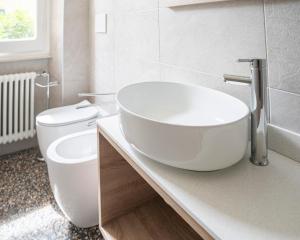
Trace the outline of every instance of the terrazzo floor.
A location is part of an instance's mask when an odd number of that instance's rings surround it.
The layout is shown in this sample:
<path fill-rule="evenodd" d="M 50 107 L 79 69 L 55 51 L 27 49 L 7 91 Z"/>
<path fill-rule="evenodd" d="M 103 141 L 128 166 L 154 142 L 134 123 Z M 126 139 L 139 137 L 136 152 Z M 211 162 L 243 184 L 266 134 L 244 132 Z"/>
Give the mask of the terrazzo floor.
<path fill-rule="evenodd" d="M 38 149 L 30 149 L 13 154 L 0 157 L 0 240 L 15 240 L 19 239 L 26 240 L 45 240 L 94 239 L 102 239 L 101 234 L 97 226 L 87 229 L 82 229 L 78 228 L 66 220 L 58 208 L 53 197 L 48 180 L 46 164 L 36 160 L 38 153 Z"/>

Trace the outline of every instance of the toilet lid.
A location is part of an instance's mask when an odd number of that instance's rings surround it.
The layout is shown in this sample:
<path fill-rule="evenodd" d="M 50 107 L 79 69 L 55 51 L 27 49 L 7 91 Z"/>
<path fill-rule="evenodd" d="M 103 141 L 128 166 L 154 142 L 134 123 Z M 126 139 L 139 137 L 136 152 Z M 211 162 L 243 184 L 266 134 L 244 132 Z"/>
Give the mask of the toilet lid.
<path fill-rule="evenodd" d="M 36 118 L 37 125 L 38 124 L 44 126 L 61 126 L 84 121 L 94 118 L 98 115 L 98 111 L 97 108 L 92 106 L 84 108 L 76 109 L 76 105 L 70 105 L 72 106 L 68 106 L 50 109 L 43 112 L 39 114 Z"/>

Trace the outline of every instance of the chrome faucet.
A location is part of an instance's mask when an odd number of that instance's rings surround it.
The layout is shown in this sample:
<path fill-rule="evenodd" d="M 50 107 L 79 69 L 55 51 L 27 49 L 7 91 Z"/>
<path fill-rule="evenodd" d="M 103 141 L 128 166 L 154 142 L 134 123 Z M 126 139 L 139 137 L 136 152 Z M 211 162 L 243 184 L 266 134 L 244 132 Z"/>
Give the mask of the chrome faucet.
<path fill-rule="evenodd" d="M 268 165 L 268 153 L 267 130 L 267 126 L 269 117 L 268 110 L 267 83 L 267 64 L 266 60 L 262 59 L 239 59 L 238 62 L 246 62 L 250 63 L 251 76 L 250 77 L 231 75 L 224 74 L 224 82 L 232 82 L 245 83 L 251 85 L 251 101 L 250 105 L 251 117 L 251 156 L 250 161 L 254 164 L 258 166 L 264 166 Z"/>

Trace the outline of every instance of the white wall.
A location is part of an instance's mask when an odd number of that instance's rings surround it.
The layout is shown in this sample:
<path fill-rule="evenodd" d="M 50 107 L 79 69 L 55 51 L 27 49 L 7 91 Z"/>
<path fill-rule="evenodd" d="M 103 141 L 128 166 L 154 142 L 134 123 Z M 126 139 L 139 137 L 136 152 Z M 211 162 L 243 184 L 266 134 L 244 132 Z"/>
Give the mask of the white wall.
<path fill-rule="evenodd" d="M 89 89 L 89 64 L 90 60 L 89 53 L 90 55 L 89 42 L 89 0 L 65 0 L 64 13 L 64 43 L 63 66 L 64 71 L 63 73 L 64 77 L 63 94 L 63 104 L 67 105 L 76 103 L 81 100 L 78 96 L 78 92 L 87 92 Z"/>
<path fill-rule="evenodd" d="M 51 95 L 50 100 L 50 106 L 53 107 L 62 106 L 62 97 L 63 75 L 63 48 L 64 46 L 63 39 L 64 23 L 63 25 L 64 13 L 64 1 L 60 0 L 51 0 L 51 24 L 50 41 L 51 59 L 49 59 L 49 70 L 51 77 L 51 81 L 58 81 L 60 85 L 57 87 L 51 88 L 50 95 Z"/>
<path fill-rule="evenodd" d="M 52 57 L 49 64 L 50 73 L 53 80 L 61 82 L 59 88 L 53 88 L 51 94 L 51 106 L 55 107 L 63 105 L 67 105 L 76 103 L 81 100 L 78 96 L 78 92 L 85 92 L 89 90 L 89 65 L 90 55 L 89 43 L 89 0 L 52 0 L 52 14 L 51 51 Z"/>
<path fill-rule="evenodd" d="M 300 1 L 286 0 L 265 0 L 266 8 L 267 39 L 270 79 L 271 114 L 271 122 L 278 126 L 295 132 L 300 134 Z"/>
<path fill-rule="evenodd" d="M 198 84 L 221 90 L 239 98 L 249 104 L 249 90 L 247 86 L 236 86 L 224 84 L 221 76 L 225 73 L 248 75 L 249 71 L 248 64 L 235 62 L 239 58 L 248 58 L 252 57 L 265 58 L 268 52 L 271 111 L 271 123 L 290 130 L 300 133 L 300 63 L 299 44 L 300 40 L 299 23 L 300 1 L 270 0 L 253 0 L 233 1 L 181 7 L 172 9 L 160 6 L 160 0 L 92 0 L 91 16 L 96 13 L 108 13 L 108 34 L 98 34 L 92 33 L 92 60 L 93 64 L 91 81 L 92 89 L 97 92 L 114 91 L 129 83 L 152 80 L 163 81 L 180 81 Z M 264 24 L 264 3 L 266 10 L 266 32 Z M 90 19 L 93 23 L 93 15 Z"/>
<path fill-rule="evenodd" d="M 94 59 L 95 64 L 92 81 L 95 91 L 105 91 L 116 90 L 127 84 L 140 81 L 178 81 L 189 82 L 215 88 L 231 94 L 248 103 L 249 97 L 249 88 L 244 86 L 235 86 L 224 84 L 222 77 L 223 73 L 242 74 L 249 75 L 248 65 L 235 63 L 237 59 L 253 57 L 266 58 L 263 5 L 261 0 L 253 0 L 237 1 L 189 6 L 170 9 L 165 7 L 159 7 L 159 0 L 113 0 L 97 0 L 93 9 L 95 13 L 108 12 L 108 34 L 94 34 Z"/>

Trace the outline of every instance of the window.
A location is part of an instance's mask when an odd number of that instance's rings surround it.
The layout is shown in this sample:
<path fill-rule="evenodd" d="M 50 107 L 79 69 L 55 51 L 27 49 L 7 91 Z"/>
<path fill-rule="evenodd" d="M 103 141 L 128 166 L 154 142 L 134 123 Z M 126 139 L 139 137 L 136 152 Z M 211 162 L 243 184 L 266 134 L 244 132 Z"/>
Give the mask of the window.
<path fill-rule="evenodd" d="M 48 0 L 0 0 L 0 57 L 10 54 L 32 53 L 39 52 L 48 53 L 49 49 L 48 4 Z"/>

